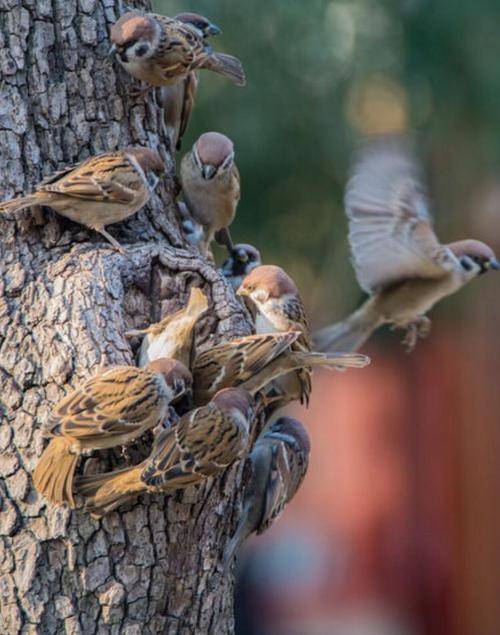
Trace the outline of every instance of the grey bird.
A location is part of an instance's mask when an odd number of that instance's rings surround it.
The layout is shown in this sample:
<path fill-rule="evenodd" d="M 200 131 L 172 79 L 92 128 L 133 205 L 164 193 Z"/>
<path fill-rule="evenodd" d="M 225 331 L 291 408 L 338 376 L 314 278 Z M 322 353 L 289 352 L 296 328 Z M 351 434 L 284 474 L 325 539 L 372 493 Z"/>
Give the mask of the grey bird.
<path fill-rule="evenodd" d="M 253 245 L 240 243 L 234 246 L 228 257 L 223 263 L 220 269 L 221 273 L 228 281 L 231 285 L 234 291 L 238 289 L 247 275 L 254 269 L 262 264 L 261 254 Z"/>
<path fill-rule="evenodd" d="M 253 533 L 261 534 L 270 527 L 297 492 L 304 479 L 308 466 L 310 450 L 310 441 L 307 431 L 299 421 L 290 417 L 281 417 L 265 429 L 258 438 L 249 456 L 251 467 L 250 481 L 244 495 L 242 515 L 234 535 L 226 547 L 224 554 L 224 568 L 228 569 L 235 554 L 243 542 Z"/>
<path fill-rule="evenodd" d="M 416 163 L 405 138 L 384 138 L 371 143 L 362 151 L 346 189 L 345 204 L 349 225 L 349 239 L 353 264 L 358 282 L 369 297 L 362 306 L 344 321 L 327 327 L 314 334 L 314 341 L 318 351 L 357 351 L 379 326 L 386 324 L 407 331 L 403 343 L 412 351 L 418 339 L 429 333 L 431 323 L 426 314 L 440 300 L 456 292 L 472 279 L 491 269 L 499 269 L 499 263 L 492 249 L 484 243 L 473 239 L 462 240 L 445 245 L 439 242 L 434 232 L 427 199 Z"/>

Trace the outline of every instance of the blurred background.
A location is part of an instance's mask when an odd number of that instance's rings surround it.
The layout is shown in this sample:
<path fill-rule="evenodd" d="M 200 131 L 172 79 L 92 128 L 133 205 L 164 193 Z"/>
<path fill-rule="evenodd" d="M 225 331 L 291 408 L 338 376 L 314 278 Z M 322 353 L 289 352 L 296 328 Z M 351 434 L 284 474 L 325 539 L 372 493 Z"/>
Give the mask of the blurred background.
<path fill-rule="evenodd" d="M 309 473 L 297 497 L 269 533 L 248 542 L 240 557 L 237 597 L 238 635 L 492 635 L 500 633 L 500 360 L 500 273 L 480 278 L 432 311 L 433 333 L 408 356 L 395 333 L 381 331 L 366 345 L 374 363 L 366 370 L 342 374 L 316 374 L 310 410 L 295 412 L 311 430 L 312 452 Z M 207 15 L 224 30 L 214 45 L 243 59 L 249 84 L 242 90 L 217 77 L 201 75 L 197 106 L 183 147 L 184 152 L 200 133 L 213 128 L 233 138 L 242 179 L 242 200 L 232 230 L 234 240 L 258 245 L 266 262 L 282 265 L 298 283 L 315 327 L 340 319 L 361 303 L 362 296 L 350 266 L 342 199 L 352 153 L 366 134 L 412 130 L 428 179 L 438 234 L 446 243 L 469 235 L 486 241 L 500 252 L 500 5 L 497 0 L 338 0 L 156 1 L 155 9 L 170 16 L 188 9 Z"/>

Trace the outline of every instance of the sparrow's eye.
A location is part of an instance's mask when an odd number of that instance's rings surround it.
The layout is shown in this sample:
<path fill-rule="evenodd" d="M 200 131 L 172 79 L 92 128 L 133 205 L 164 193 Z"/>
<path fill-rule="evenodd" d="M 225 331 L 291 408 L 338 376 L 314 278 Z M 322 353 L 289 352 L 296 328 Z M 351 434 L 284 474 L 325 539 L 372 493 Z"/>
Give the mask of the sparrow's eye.
<path fill-rule="evenodd" d="M 176 394 L 178 395 L 183 392 L 184 388 L 184 385 L 182 381 L 180 380 L 175 380 L 174 385 L 174 389 Z"/>
<path fill-rule="evenodd" d="M 145 55 L 148 51 L 149 50 L 149 46 L 146 44 L 141 44 L 143 45 L 139 45 L 135 50 L 135 52 L 136 56 L 141 57 Z"/>

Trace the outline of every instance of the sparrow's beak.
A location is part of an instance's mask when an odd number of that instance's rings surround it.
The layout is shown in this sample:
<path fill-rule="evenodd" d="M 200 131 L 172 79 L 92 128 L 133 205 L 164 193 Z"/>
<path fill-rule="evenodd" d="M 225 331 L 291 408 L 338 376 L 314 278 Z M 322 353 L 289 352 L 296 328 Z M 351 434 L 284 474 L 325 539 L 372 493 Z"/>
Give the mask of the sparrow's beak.
<path fill-rule="evenodd" d="M 247 263 L 249 259 L 248 256 L 248 254 L 244 251 L 240 251 L 242 252 L 235 252 L 235 258 L 241 262 L 243 263 Z"/>
<path fill-rule="evenodd" d="M 108 51 L 108 56 L 113 56 L 116 54 L 117 48 L 116 44 L 113 44 Z"/>
<path fill-rule="evenodd" d="M 485 265 L 487 269 L 500 270 L 500 262 L 495 258 L 490 259 Z"/>
<path fill-rule="evenodd" d="M 236 294 L 240 296 L 249 296 L 249 293 L 247 289 L 242 286 L 241 286 L 236 290 Z"/>
<path fill-rule="evenodd" d="M 208 35 L 212 36 L 216 36 L 222 33 L 222 30 L 218 26 L 211 22 L 207 30 Z"/>
<path fill-rule="evenodd" d="M 202 167 L 202 175 L 203 179 L 208 180 L 210 180 L 215 174 L 217 170 L 218 169 L 214 166 L 209 164 L 204 164 Z"/>

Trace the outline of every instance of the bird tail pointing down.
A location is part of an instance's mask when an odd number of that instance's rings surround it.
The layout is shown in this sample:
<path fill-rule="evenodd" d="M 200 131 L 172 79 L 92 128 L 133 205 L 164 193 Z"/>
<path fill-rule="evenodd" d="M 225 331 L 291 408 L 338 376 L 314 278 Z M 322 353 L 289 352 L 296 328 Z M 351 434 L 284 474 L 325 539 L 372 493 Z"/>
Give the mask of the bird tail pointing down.
<path fill-rule="evenodd" d="M 245 72 L 241 63 L 236 57 L 221 53 L 213 53 L 207 60 L 202 67 L 213 71 L 224 76 L 238 86 L 244 86 L 246 82 Z"/>
<path fill-rule="evenodd" d="M 53 504 L 60 505 L 67 503 L 71 508 L 75 507 L 73 492 L 73 482 L 75 470 L 79 455 L 73 452 L 71 448 L 73 440 L 63 437 L 54 437 L 42 454 L 34 471 L 33 478 L 36 490 Z"/>
<path fill-rule="evenodd" d="M 146 487 L 140 477 L 143 467 L 144 466 L 140 465 L 133 468 L 126 468 L 106 473 L 93 475 L 83 476 L 77 479 L 76 492 L 85 498 L 85 509 L 90 512 L 93 516 L 100 517 L 110 512 L 129 500 L 132 497 L 146 490 Z"/>

